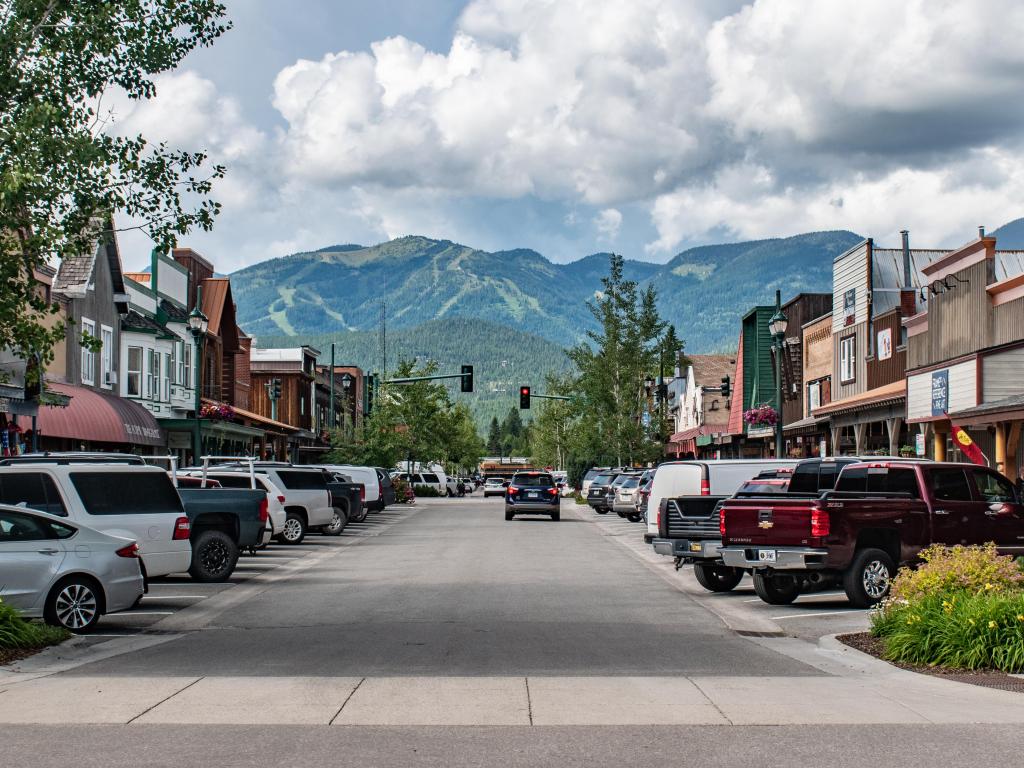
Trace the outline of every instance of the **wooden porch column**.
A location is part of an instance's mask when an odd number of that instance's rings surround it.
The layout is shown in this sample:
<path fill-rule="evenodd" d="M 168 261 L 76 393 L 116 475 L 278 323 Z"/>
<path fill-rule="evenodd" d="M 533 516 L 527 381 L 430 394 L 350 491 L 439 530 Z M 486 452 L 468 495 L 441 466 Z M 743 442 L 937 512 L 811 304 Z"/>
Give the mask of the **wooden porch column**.
<path fill-rule="evenodd" d="M 997 422 L 995 426 L 995 467 L 998 472 L 1006 474 L 1007 466 L 1007 425 L 1003 422 Z"/>
<path fill-rule="evenodd" d="M 1007 454 L 1006 469 L 1004 473 L 1010 479 L 1014 481 L 1018 480 L 1018 452 L 1022 430 L 1022 425 L 1024 422 L 1016 421 L 1008 424 Z"/>
<path fill-rule="evenodd" d="M 898 443 L 903 421 L 901 417 L 886 418 L 886 424 L 889 441 L 889 456 L 898 456 L 899 447 Z"/>
<path fill-rule="evenodd" d="M 854 424 L 855 452 L 856 455 L 863 455 L 867 427 L 867 423 L 861 423 L 859 424 Z"/>
<path fill-rule="evenodd" d="M 946 461 L 946 443 L 945 432 L 940 430 L 937 424 L 934 429 L 933 438 L 934 460 L 937 461 Z"/>
<path fill-rule="evenodd" d="M 831 449 L 831 456 L 840 456 L 840 443 L 842 427 L 833 424 L 830 435 Z"/>

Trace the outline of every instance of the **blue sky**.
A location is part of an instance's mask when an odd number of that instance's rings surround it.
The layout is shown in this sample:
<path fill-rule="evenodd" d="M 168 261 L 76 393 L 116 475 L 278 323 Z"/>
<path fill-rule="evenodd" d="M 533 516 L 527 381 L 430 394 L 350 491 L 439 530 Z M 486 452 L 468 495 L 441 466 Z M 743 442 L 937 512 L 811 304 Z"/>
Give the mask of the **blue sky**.
<path fill-rule="evenodd" d="M 825 4 L 808 0 L 483 0 L 227 1 L 234 28 L 210 49 L 197 51 L 175 72 L 159 77 L 156 100 L 118 106 L 115 126 L 188 149 L 205 149 L 229 171 L 213 195 L 224 205 L 214 233 L 193 233 L 183 240 L 228 271 L 272 257 L 343 242 L 370 244 L 410 233 L 445 238 L 488 250 L 528 247 L 563 263 L 605 249 L 661 263 L 691 245 L 845 228 L 892 243 L 904 227 L 919 247 L 954 245 L 968 240 L 978 223 L 993 228 L 1024 213 L 1023 104 L 1024 58 L 1015 33 L 1024 27 L 1024 9 L 1011 0 L 866 0 Z M 143 236 L 125 233 L 121 246 L 129 269 L 140 266 L 149 248 Z"/>

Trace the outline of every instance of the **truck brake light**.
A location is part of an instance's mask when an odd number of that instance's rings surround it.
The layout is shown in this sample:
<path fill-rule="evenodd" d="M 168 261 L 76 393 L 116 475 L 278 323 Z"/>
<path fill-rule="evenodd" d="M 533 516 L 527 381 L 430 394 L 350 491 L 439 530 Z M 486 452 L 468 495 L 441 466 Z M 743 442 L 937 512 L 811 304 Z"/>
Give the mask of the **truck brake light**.
<path fill-rule="evenodd" d="M 817 508 L 812 508 L 810 520 L 810 536 L 821 538 L 829 536 L 830 532 L 830 516 L 827 511 Z"/>
<path fill-rule="evenodd" d="M 177 519 L 174 525 L 172 540 L 188 540 L 190 537 L 190 523 L 187 517 L 182 516 Z"/>
<path fill-rule="evenodd" d="M 262 523 L 266 523 L 269 517 L 268 501 L 265 495 L 260 501 L 259 512 L 259 521 Z"/>
<path fill-rule="evenodd" d="M 701 480 L 700 489 L 700 495 L 710 495 L 710 485 L 709 480 L 705 478 Z"/>
<path fill-rule="evenodd" d="M 720 513 L 719 528 L 721 537 L 725 538 L 726 532 L 726 508 L 721 508 Z"/>

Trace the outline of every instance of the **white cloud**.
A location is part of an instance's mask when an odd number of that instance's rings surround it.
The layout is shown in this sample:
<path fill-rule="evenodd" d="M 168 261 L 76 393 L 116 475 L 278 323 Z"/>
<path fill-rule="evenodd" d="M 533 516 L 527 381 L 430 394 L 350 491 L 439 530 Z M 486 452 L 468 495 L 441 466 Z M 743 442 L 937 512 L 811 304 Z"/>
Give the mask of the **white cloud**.
<path fill-rule="evenodd" d="M 608 241 L 614 241 L 618 236 L 621 226 L 623 217 L 621 212 L 614 208 L 608 208 L 600 211 L 598 215 L 594 218 L 594 224 L 599 234 L 601 239 Z"/>

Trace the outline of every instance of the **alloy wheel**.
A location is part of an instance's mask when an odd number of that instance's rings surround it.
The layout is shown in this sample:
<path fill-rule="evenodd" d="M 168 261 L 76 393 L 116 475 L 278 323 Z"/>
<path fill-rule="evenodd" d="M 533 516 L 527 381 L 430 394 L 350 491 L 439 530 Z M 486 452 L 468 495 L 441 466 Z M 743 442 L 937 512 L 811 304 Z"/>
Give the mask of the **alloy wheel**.
<path fill-rule="evenodd" d="M 68 629 L 74 630 L 81 629 L 89 625 L 95 618 L 98 608 L 96 596 L 90 588 L 82 584 L 73 583 L 64 587 L 58 595 L 55 602 L 56 615 L 60 624 Z"/>
<path fill-rule="evenodd" d="M 878 600 L 885 596 L 889 588 L 891 577 L 888 567 L 883 563 L 877 560 L 873 560 L 865 566 L 862 579 L 863 585 L 866 593 L 873 599 Z"/>
<path fill-rule="evenodd" d="M 292 541 L 298 540 L 302 533 L 302 526 L 300 521 L 295 518 L 290 518 L 286 520 L 283 531 L 285 539 Z"/>
<path fill-rule="evenodd" d="M 215 574 L 222 572 L 229 566 L 231 558 L 230 552 L 227 546 L 221 540 L 215 539 L 204 546 L 200 556 L 200 560 L 203 567 L 208 573 Z"/>

